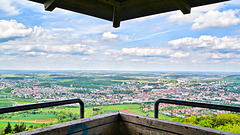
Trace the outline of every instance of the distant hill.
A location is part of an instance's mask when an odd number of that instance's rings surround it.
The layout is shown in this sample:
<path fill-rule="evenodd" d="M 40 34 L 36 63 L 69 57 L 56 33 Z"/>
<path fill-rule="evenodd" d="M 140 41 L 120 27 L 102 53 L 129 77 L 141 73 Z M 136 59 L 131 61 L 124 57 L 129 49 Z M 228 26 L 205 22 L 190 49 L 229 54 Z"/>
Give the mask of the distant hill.
<path fill-rule="evenodd" d="M 231 82 L 240 83 L 240 75 L 230 75 L 228 76 L 223 78 L 224 82 L 225 81 Z"/>

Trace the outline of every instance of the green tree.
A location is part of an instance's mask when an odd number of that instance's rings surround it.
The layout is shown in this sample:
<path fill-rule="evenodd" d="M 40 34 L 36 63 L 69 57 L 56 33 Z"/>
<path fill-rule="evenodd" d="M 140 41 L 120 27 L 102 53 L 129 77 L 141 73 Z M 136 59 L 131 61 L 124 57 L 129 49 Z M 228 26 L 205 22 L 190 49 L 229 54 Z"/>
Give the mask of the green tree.
<path fill-rule="evenodd" d="M 199 126 L 205 127 L 212 128 L 213 123 L 214 122 L 208 119 L 204 119 L 202 120 L 198 123 L 198 127 Z"/>
<path fill-rule="evenodd" d="M 7 134 L 12 132 L 12 129 L 10 123 L 8 121 L 8 124 L 4 131 L 6 135 Z"/>
<path fill-rule="evenodd" d="M 240 114 L 219 114 L 221 115 L 211 114 L 213 115 L 202 116 L 200 117 L 192 116 L 188 118 L 176 118 L 172 119 L 173 121 L 196 125 L 205 127 L 212 128 L 220 130 L 228 131 L 229 132 L 240 133 Z"/>
<path fill-rule="evenodd" d="M 14 127 L 13 131 L 16 133 L 21 132 L 25 130 L 26 130 L 26 124 L 22 122 L 19 124 L 15 124 Z"/>

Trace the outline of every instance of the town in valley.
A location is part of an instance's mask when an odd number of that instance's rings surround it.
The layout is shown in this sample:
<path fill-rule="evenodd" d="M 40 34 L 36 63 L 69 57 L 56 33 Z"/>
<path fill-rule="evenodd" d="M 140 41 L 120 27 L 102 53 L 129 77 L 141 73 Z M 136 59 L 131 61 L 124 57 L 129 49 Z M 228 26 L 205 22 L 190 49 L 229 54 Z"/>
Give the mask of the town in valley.
<path fill-rule="evenodd" d="M 0 77 L 0 82 L 1 98 L 7 98 L 8 104 L 0 103 L 1 107 L 8 107 L 6 105 L 16 106 L 18 105 L 29 104 L 27 103 L 19 103 L 13 100 L 14 98 L 31 99 L 32 103 L 36 103 L 60 100 L 79 98 L 83 100 L 86 106 L 103 106 L 110 105 L 133 104 L 141 104 L 141 111 L 148 115 L 148 112 L 153 112 L 153 105 L 156 100 L 160 98 L 202 102 L 227 105 L 240 106 L 240 74 L 234 73 L 215 73 L 207 72 L 203 73 L 193 72 L 120 72 L 103 71 L 105 72 L 97 71 L 75 71 L 77 72 L 44 73 L 30 73 L 8 74 L 2 74 Z M 193 115 L 200 116 L 205 116 L 212 113 L 218 114 L 225 113 L 225 111 L 204 109 L 204 108 L 181 107 L 171 104 L 160 104 L 159 107 L 161 114 L 173 117 L 184 117 Z M 10 93 L 6 95 L 6 90 Z"/>

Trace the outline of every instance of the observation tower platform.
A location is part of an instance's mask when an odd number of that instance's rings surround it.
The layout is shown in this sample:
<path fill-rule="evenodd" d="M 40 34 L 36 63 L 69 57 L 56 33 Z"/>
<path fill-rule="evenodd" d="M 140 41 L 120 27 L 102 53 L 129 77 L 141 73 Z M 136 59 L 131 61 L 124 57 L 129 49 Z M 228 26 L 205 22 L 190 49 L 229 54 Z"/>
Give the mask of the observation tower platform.
<path fill-rule="evenodd" d="M 38 129 L 22 132 L 15 135 L 236 135 L 238 134 L 218 130 L 197 126 L 170 121 L 153 118 L 148 117 L 140 115 L 118 111 L 112 112 L 100 115 L 98 115 L 86 118 L 54 125 Z"/>

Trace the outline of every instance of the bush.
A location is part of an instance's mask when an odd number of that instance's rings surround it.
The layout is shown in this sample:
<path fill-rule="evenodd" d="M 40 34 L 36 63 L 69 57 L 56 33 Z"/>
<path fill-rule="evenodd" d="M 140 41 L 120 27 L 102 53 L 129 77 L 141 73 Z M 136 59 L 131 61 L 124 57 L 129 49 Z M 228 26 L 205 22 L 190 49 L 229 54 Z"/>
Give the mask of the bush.
<path fill-rule="evenodd" d="M 180 117 L 172 119 L 174 121 L 189 124 L 196 125 L 209 128 L 212 128 L 225 131 L 237 133 L 240 133 L 240 114 L 221 114 L 219 115 L 213 114 L 205 117 L 201 116 L 202 117 L 192 116 L 191 116 L 187 118 L 180 118 Z"/>

